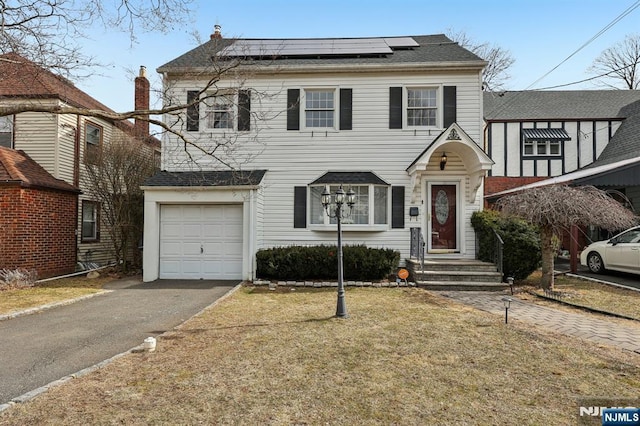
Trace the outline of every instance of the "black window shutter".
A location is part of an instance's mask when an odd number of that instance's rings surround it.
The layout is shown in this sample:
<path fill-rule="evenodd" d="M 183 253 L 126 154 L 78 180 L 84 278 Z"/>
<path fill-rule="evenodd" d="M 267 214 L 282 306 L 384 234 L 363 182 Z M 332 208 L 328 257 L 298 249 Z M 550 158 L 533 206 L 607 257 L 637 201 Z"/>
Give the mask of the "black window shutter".
<path fill-rule="evenodd" d="M 444 115 L 444 120 L 443 127 L 448 127 L 452 124 L 457 121 L 457 107 L 456 90 L 456 86 L 444 86 L 443 92 L 444 104 Z"/>
<path fill-rule="evenodd" d="M 392 186 L 392 217 L 391 222 L 392 228 L 404 228 L 405 226 L 404 204 L 405 196 L 405 186 Z"/>
<path fill-rule="evenodd" d="M 187 131 L 199 131 L 199 103 L 195 104 L 187 107 Z M 197 99 L 199 95 L 199 91 L 187 91 L 187 103 L 189 104 Z"/>
<path fill-rule="evenodd" d="M 294 228 L 306 228 L 307 204 L 307 186 L 295 186 L 294 189 Z"/>
<path fill-rule="evenodd" d="M 287 94 L 287 130 L 300 130 L 300 89 L 288 89 Z"/>
<path fill-rule="evenodd" d="M 352 130 L 352 89 L 340 89 L 340 116 L 339 120 L 340 126 L 340 130 Z"/>
<path fill-rule="evenodd" d="M 390 87 L 389 106 L 389 129 L 402 129 L 403 114 L 402 113 L 402 97 L 403 87 Z"/>
<path fill-rule="evenodd" d="M 251 123 L 251 113 L 250 115 L 251 107 L 250 90 L 240 90 L 238 93 L 238 131 L 249 131 Z"/>

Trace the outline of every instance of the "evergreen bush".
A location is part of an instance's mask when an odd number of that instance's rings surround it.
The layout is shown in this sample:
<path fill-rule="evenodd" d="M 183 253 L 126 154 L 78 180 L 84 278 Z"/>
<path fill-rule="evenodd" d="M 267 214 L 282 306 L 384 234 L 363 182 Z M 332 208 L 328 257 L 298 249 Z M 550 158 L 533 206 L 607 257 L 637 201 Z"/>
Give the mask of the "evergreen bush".
<path fill-rule="evenodd" d="M 256 255 L 258 277 L 264 279 L 289 280 L 336 280 L 338 275 L 337 246 L 320 245 L 318 246 L 297 246 L 281 247 L 259 250 Z M 363 245 L 343 246 L 344 279 L 355 281 L 370 281 L 383 279 L 397 268 L 400 258 L 400 253 L 390 249 L 369 248 Z"/>
<path fill-rule="evenodd" d="M 471 222 L 476 232 L 478 244 L 476 248 L 479 260 L 493 262 L 495 258 L 495 240 L 492 230 L 495 230 L 504 242 L 503 257 L 503 267 L 504 277 L 512 277 L 516 280 L 523 280 L 540 267 L 541 257 L 541 249 L 539 232 L 537 227 L 519 218 L 504 216 L 493 210 L 487 210 L 476 212 L 472 215 Z"/>

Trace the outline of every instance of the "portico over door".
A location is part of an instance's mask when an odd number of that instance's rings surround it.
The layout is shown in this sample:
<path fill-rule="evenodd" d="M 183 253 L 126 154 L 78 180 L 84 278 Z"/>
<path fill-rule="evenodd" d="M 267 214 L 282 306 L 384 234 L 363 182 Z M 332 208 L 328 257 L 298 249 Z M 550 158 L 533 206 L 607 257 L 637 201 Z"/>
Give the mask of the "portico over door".
<path fill-rule="evenodd" d="M 460 233 L 461 235 L 459 216 L 459 184 L 455 182 L 450 183 L 428 183 L 427 188 L 427 198 L 429 215 L 427 227 L 428 233 L 427 241 L 428 243 L 427 248 L 430 253 L 453 253 L 460 252 Z"/>

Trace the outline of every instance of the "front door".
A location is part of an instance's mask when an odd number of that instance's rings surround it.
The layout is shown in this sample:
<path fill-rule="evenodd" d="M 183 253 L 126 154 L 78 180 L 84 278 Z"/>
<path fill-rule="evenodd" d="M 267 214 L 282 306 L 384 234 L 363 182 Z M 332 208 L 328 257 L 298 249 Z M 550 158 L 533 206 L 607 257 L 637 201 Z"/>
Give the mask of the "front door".
<path fill-rule="evenodd" d="M 446 253 L 459 252 L 458 209 L 457 203 L 458 195 L 458 185 L 454 183 L 449 184 L 445 183 L 441 184 L 431 183 L 428 186 L 428 193 L 429 209 L 430 213 L 428 223 L 429 235 L 428 241 L 429 243 L 428 248 L 429 252 L 438 253 Z"/>

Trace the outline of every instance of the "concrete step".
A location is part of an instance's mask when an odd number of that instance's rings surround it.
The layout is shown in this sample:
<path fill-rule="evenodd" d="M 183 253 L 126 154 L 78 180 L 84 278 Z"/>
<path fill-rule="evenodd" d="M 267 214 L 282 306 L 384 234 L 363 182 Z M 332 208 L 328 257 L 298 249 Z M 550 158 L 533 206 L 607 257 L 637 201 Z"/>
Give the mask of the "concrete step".
<path fill-rule="evenodd" d="M 501 291 L 509 288 L 509 285 L 505 283 L 487 282 L 451 281 L 416 281 L 416 286 L 430 290 L 443 290 L 466 291 Z"/>
<path fill-rule="evenodd" d="M 432 281 L 454 281 L 485 282 L 501 282 L 502 276 L 499 272 L 495 271 L 490 272 L 488 271 L 474 271 L 466 270 L 462 271 L 458 270 L 441 270 L 435 271 L 427 270 L 425 271 L 415 271 L 414 273 L 417 280 Z"/>
<path fill-rule="evenodd" d="M 496 272 L 496 264 L 474 260 L 453 259 L 451 260 L 425 260 L 424 265 L 425 270 L 438 271 L 458 270 L 463 271 L 475 271 Z M 408 261 L 411 263 L 414 270 L 418 272 L 422 266 L 420 262 L 413 260 Z"/>

